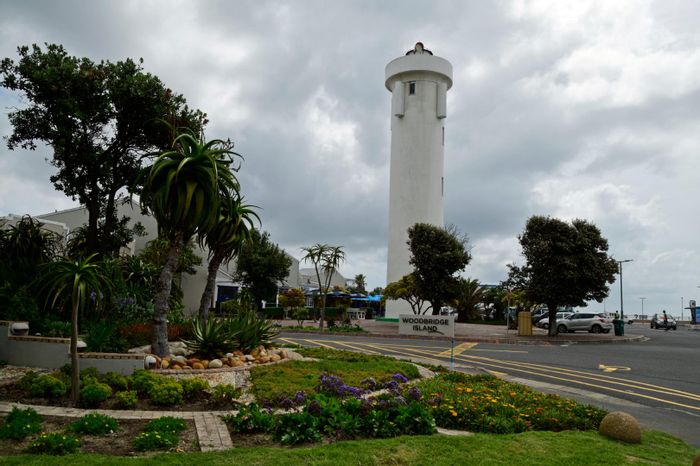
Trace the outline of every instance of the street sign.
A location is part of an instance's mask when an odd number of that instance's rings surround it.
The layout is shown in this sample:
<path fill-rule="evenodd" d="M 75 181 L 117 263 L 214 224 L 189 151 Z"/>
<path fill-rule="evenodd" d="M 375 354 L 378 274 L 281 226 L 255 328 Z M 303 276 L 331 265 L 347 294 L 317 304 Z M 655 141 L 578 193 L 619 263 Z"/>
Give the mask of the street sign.
<path fill-rule="evenodd" d="M 454 338 L 454 316 L 441 316 L 437 315 L 433 316 L 409 314 L 411 315 L 399 315 L 399 334 L 406 335 L 429 336 L 442 336 Z"/>

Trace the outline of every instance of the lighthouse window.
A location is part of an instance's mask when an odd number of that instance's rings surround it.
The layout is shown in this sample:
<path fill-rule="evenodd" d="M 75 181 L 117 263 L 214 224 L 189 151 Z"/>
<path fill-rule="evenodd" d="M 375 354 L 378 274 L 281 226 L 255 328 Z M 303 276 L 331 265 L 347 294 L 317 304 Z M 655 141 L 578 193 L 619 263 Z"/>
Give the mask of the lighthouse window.
<path fill-rule="evenodd" d="M 409 82 L 409 95 L 413 95 L 415 94 L 416 84 L 415 82 Z"/>
<path fill-rule="evenodd" d="M 442 144 L 444 147 L 445 143 L 445 129 L 443 125 L 442 130 Z"/>
<path fill-rule="evenodd" d="M 441 194 L 444 198 L 444 177 L 442 177 L 441 180 Z"/>

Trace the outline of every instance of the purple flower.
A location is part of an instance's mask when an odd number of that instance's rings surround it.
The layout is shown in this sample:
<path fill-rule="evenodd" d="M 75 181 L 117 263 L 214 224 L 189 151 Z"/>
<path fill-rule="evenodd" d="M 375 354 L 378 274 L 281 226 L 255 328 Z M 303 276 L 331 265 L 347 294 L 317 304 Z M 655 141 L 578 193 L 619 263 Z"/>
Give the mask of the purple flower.
<path fill-rule="evenodd" d="M 361 380 L 360 385 L 361 385 L 369 390 L 374 390 L 377 388 L 378 384 L 374 378 L 370 377 Z"/>
<path fill-rule="evenodd" d="M 293 400 L 296 405 L 300 405 L 304 404 L 307 398 L 307 396 L 306 392 L 302 391 L 297 391 L 295 395 Z"/>
<path fill-rule="evenodd" d="M 91 291 L 89 295 L 91 300 L 96 302 L 97 294 L 95 291 Z"/>
<path fill-rule="evenodd" d="M 422 398 L 422 394 L 419 388 L 415 386 L 413 386 L 408 390 L 407 395 L 410 398 L 414 400 L 418 401 Z"/>
<path fill-rule="evenodd" d="M 429 404 L 434 405 L 439 405 L 442 403 L 442 399 L 439 395 L 434 397 L 429 400 Z"/>
<path fill-rule="evenodd" d="M 398 383 L 396 380 L 393 380 L 386 382 L 383 384 L 383 388 L 384 388 L 390 391 L 396 391 L 398 388 Z"/>
<path fill-rule="evenodd" d="M 320 417 L 322 410 L 321 406 L 317 400 L 313 400 L 306 406 L 306 411 L 310 414 L 316 417 Z"/>
<path fill-rule="evenodd" d="M 403 375 L 399 373 L 397 373 L 391 376 L 392 379 L 399 383 L 404 383 L 408 382 L 408 379 Z"/>
<path fill-rule="evenodd" d="M 407 404 L 406 400 L 403 396 L 399 395 L 397 395 L 394 400 L 397 405 L 405 405 Z"/>
<path fill-rule="evenodd" d="M 278 405 L 282 408 L 286 410 L 288 410 L 294 407 L 294 402 L 290 399 L 286 397 L 281 397 L 278 401 Z"/>

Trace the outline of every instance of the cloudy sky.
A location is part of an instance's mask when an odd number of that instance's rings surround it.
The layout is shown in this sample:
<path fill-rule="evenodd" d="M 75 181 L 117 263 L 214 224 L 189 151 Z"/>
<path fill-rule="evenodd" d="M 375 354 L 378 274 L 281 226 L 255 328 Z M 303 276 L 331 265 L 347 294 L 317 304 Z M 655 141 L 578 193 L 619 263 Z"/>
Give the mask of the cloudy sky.
<path fill-rule="evenodd" d="M 247 200 L 262 207 L 263 226 L 280 245 L 299 258 L 299 247 L 317 242 L 344 245 L 348 260 L 341 270 L 348 278 L 363 272 L 371 287 L 385 285 L 388 206 L 390 95 L 384 87 L 384 66 L 419 42 L 454 65 L 454 85 L 448 95 L 445 152 L 445 220 L 470 236 L 474 258 L 464 274 L 491 284 L 506 278 L 506 263 L 521 261 L 517 237 L 532 214 L 588 219 L 600 227 L 616 259 L 634 259 L 624 267 L 625 311 L 639 314 L 643 296 L 646 313 L 667 310 L 680 315 L 681 301 L 700 297 L 698 199 L 700 191 L 700 32 L 697 27 L 700 4 L 693 0 L 634 1 L 372 1 L 337 2 L 315 1 L 21 1 L 0 0 L 0 57 L 16 57 L 16 46 L 37 43 L 61 43 L 72 55 L 113 60 L 143 57 L 144 67 L 209 115 L 208 137 L 232 138 L 246 159 L 240 177 Z M 10 151 L 0 146 L 0 214 L 37 214 L 76 205 L 50 185 L 49 151 Z M 0 136 L 11 134 L 7 112 L 24 104 L 17 95 L 0 88 Z M 607 300 L 594 309 L 619 310 L 619 285 L 615 283 Z"/>

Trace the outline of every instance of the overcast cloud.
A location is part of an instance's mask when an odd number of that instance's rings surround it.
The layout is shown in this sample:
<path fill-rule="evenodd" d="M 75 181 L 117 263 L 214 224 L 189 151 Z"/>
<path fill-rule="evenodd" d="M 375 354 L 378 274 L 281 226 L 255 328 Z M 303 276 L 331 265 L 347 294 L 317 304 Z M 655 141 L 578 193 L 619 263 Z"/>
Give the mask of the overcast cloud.
<path fill-rule="evenodd" d="M 371 287 L 385 285 L 388 204 L 390 95 L 384 87 L 384 66 L 419 42 L 454 65 L 454 86 L 448 95 L 445 154 L 445 220 L 470 236 L 474 258 L 464 274 L 492 284 L 505 278 L 507 263 L 522 261 L 517 238 L 529 216 L 537 213 L 566 219 L 583 218 L 599 225 L 616 259 L 635 259 L 624 267 L 625 311 L 639 314 L 642 296 L 647 314 L 665 309 L 680 315 L 681 301 L 700 297 L 697 201 L 700 190 L 700 33 L 697 27 L 700 3 L 692 0 L 634 1 L 406 1 L 358 2 L 293 1 L 0 1 L 0 57 L 16 57 L 16 46 L 47 42 L 63 44 L 71 55 L 113 60 L 143 57 L 145 68 L 210 116 L 207 137 L 232 138 L 245 159 L 240 178 L 247 200 L 262 207 L 263 228 L 291 254 L 300 257 L 299 247 L 317 242 L 345 245 L 348 260 L 341 270 L 347 278 L 364 272 Z M 49 150 L 10 151 L 0 146 L 0 214 L 37 214 L 76 205 L 50 185 Z M 7 112 L 23 104 L 17 95 L 0 88 L 0 136 L 11 134 Z M 593 309 L 619 310 L 619 286 L 616 282 L 605 304 Z"/>

